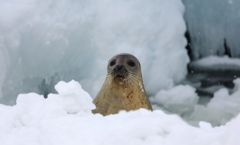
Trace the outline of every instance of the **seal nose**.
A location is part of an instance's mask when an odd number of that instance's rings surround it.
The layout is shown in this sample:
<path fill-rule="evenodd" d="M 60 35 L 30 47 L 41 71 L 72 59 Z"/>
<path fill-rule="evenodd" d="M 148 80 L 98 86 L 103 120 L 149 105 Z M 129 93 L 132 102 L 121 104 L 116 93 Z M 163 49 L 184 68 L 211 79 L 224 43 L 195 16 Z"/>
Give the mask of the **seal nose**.
<path fill-rule="evenodd" d="M 116 66 L 116 70 L 119 71 L 121 71 L 122 70 L 124 66 L 121 64 L 120 64 Z"/>

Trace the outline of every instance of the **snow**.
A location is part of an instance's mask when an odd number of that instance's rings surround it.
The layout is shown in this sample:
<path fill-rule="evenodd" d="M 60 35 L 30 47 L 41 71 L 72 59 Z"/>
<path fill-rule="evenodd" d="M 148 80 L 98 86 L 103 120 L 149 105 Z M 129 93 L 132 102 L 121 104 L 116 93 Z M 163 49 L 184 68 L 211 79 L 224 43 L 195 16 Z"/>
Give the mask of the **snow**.
<path fill-rule="evenodd" d="M 194 88 L 188 85 L 182 86 L 184 85 L 179 85 L 172 88 L 168 90 L 162 90 L 157 93 L 153 98 L 150 98 L 153 103 L 155 104 L 154 107 L 156 110 L 160 109 L 165 111 L 165 112 L 170 114 L 175 113 L 180 115 L 185 120 L 189 123 L 193 125 L 198 126 L 199 121 L 203 121 L 211 123 L 212 126 L 219 126 L 225 124 L 240 113 L 240 78 L 234 80 L 235 87 L 230 95 L 226 88 L 223 88 L 214 93 L 213 98 L 206 105 L 198 104 L 198 100 L 199 98 L 196 93 Z"/>
<path fill-rule="evenodd" d="M 115 55 L 123 52 L 132 54 L 140 60 L 141 64 L 145 88 L 147 93 L 152 95 L 157 93 L 162 88 L 166 89 L 172 87 L 183 79 L 187 73 L 186 67 L 189 60 L 185 49 L 186 41 L 184 35 L 186 28 L 185 23 L 183 19 L 184 7 L 181 0 L 155 0 L 150 2 L 145 0 L 104 0 L 100 1 L 82 0 L 77 1 L 59 0 L 11 0 L 0 2 L 0 65 L 1 69 L 0 76 L 0 102 L 6 104 L 12 105 L 16 103 L 16 98 L 18 94 L 23 93 L 35 92 L 46 96 L 49 93 L 56 93 L 54 87 L 56 83 L 62 80 L 69 81 L 73 79 L 79 81 L 92 97 L 95 97 L 102 85 L 105 76 L 107 72 L 107 63 L 110 58 Z"/>
<path fill-rule="evenodd" d="M 110 145 L 114 144 L 118 145 L 127 144 L 132 145 L 136 144 L 145 145 L 176 145 L 174 144 L 183 145 L 236 145 L 240 143 L 239 137 L 238 136 L 240 132 L 240 114 L 225 125 L 217 127 L 212 127 L 208 122 L 200 122 L 198 127 L 194 127 L 188 124 L 176 115 L 170 115 L 166 114 L 160 110 L 150 111 L 143 109 L 128 112 L 124 111 L 120 111 L 118 114 L 110 115 L 105 117 L 99 114 L 92 114 L 90 110 L 94 108 L 90 96 L 81 87 L 81 85 L 74 81 L 69 82 L 59 82 L 55 87 L 59 93 L 57 94 L 50 94 L 57 97 L 44 99 L 44 97 L 35 93 L 23 94 L 19 95 L 17 99 L 17 104 L 13 106 L 0 105 L 0 113 L 2 116 L 0 119 L 0 145 L 63 145 L 67 144 L 72 145 L 83 144 L 90 145 L 94 144 L 95 145 L 99 144 Z M 79 105 L 79 108 L 72 112 L 72 109 L 67 105 L 56 99 L 57 98 L 65 100 L 64 98 L 68 98 L 68 102 L 74 102 Z M 79 100 L 76 102 L 76 97 Z"/>
<path fill-rule="evenodd" d="M 240 69 L 240 59 L 238 58 L 229 58 L 229 56 L 225 56 L 221 57 L 217 56 L 209 56 L 204 58 L 203 58 L 196 61 L 191 62 L 192 64 L 193 65 L 198 67 L 203 66 L 207 67 L 211 67 L 218 65 L 220 67 L 224 68 L 224 66 L 234 66 L 236 70 L 237 69 Z"/>
<path fill-rule="evenodd" d="M 195 92 L 195 88 L 192 87 L 187 85 L 179 85 L 169 90 L 163 90 L 159 91 L 156 95 L 152 100 L 154 102 L 158 104 L 158 105 L 171 112 L 174 113 L 181 115 L 182 115 L 194 112 L 194 105 L 196 105 L 199 99 L 196 93 Z"/>
<path fill-rule="evenodd" d="M 40 145 L 111 144 L 123 144 L 204 145 L 236 145 L 240 144 L 239 136 L 240 132 L 240 79 L 234 80 L 235 86 L 231 94 L 225 89 L 221 89 L 215 93 L 213 99 L 206 105 L 197 104 L 199 99 L 193 87 L 186 85 L 177 85 L 185 76 L 187 72 L 186 66 L 189 61 L 185 48 L 186 42 L 184 35 L 186 28 L 183 18 L 184 8 L 181 0 L 156 0 L 152 1 L 138 0 L 104 0 L 100 1 L 82 0 L 78 1 L 56 0 L 9 0 L 0 2 L 0 103 L 0 145 Z M 99 114 L 92 114 L 91 110 L 95 108 L 92 100 L 96 95 L 103 83 L 108 61 L 113 55 L 124 52 L 133 54 L 140 60 L 145 88 L 153 104 L 154 112 L 143 109 L 128 112 L 122 111 L 117 114 L 104 117 Z M 201 5 L 219 8 L 220 12 L 214 13 L 210 10 L 196 11 L 195 2 L 188 1 L 186 17 L 191 37 L 200 36 L 200 41 L 192 39 L 194 58 L 216 54 L 223 55 L 225 50 L 222 43 L 226 37 L 229 54 L 235 57 L 239 56 L 238 46 L 239 26 L 238 4 L 236 0 L 227 1 L 226 10 L 231 13 L 226 22 L 221 7 L 223 3 L 213 2 L 202 2 Z M 239 66 L 239 60 L 226 57 L 222 59 L 211 56 L 198 62 L 201 65 L 214 65 L 218 63 L 229 65 Z M 210 31 L 212 24 L 217 31 Z M 77 82 L 71 79 L 81 82 L 82 86 Z M 43 96 L 48 94 L 47 100 Z M 195 11 L 199 15 L 194 15 Z M 228 27 L 229 23 L 233 27 Z"/>
<path fill-rule="evenodd" d="M 88 112 L 96 108 L 94 107 L 96 106 L 91 103 L 92 99 L 90 95 L 86 92 L 82 90 L 81 86 L 78 82 L 74 81 L 69 82 L 68 84 L 64 82 L 60 81 L 55 87 L 59 95 L 53 94 L 49 94 L 48 97 L 52 102 L 56 102 L 62 106 L 64 106 L 64 110 L 68 111 L 66 112 L 72 114 L 82 111 L 82 112 L 84 111 Z"/>
<path fill-rule="evenodd" d="M 224 124 L 232 118 L 238 114 L 239 114 L 240 110 L 240 79 L 236 79 L 234 82 L 235 86 L 234 91 L 232 94 L 229 94 L 228 90 L 224 88 L 221 89 L 214 93 L 214 96 L 206 106 L 196 105 L 195 108 L 194 112 L 190 115 L 190 119 L 195 120 L 200 120 L 200 119 L 211 123 L 214 125 L 219 125 Z"/>

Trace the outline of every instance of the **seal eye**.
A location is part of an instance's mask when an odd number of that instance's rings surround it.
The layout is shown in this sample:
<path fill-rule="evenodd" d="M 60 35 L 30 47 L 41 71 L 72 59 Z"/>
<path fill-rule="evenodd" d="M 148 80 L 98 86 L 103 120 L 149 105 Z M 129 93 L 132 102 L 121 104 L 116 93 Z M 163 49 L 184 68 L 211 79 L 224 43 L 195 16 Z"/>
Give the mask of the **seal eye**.
<path fill-rule="evenodd" d="M 115 65 L 116 61 L 114 60 L 112 60 L 109 65 L 111 66 Z"/>
<path fill-rule="evenodd" d="M 129 66 L 134 67 L 135 66 L 135 62 L 131 60 L 130 59 L 127 63 Z"/>

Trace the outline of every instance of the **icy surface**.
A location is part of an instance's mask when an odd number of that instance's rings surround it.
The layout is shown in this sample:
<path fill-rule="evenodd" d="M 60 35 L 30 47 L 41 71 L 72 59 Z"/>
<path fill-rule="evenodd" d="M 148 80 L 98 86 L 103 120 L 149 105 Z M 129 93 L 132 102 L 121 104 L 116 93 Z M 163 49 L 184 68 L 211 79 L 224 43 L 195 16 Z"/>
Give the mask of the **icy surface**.
<path fill-rule="evenodd" d="M 209 56 L 204 58 L 203 58 L 199 60 L 193 62 L 192 61 L 193 65 L 202 66 L 209 66 L 218 65 L 223 67 L 229 65 L 233 66 L 237 67 L 235 66 L 239 67 L 240 70 L 240 59 L 238 58 L 230 58 L 227 56 L 222 57 L 216 56 Z"/>
<path fill-rule="evenodd" d="M 221 56 L 227 54 L 233 57 L 240 57 L 240 40 L 239 42 L 240 34 L 240 0 L 217 0 L 219 1 L 213 0 L 202 1 L 196 0 L 183 0 L 186 9 L 185 18 L 187 26 L 189 31 L 191 42 L 191 46 L 194 60 L 211 55 L 217 55 Z"/>
<path fill-rule="evenodd" d="M 0 65 L 1 69 L 0 74 L 0 102 L 7 104 L 15 104 L 16 96 L 20 93 L 34 92 L 41 94 L 55 93 L 54 86 L 59 80 L 69 81 L 73 79 L 81 82 L 84 88 L 90 93 L 92 97 L 95 97 L 103 82 L 106 74 L 107 64 L 108 60 L 117 53 L 125 52 L 134 54 L 141 62 L 142 70 L 146 91 L 152 95 L 156 93 L 163 88 L 170 88 L 184 78 L 187 72 L 186 65 L 189 61 L 185 48 L 186 42 L 184 35 L 186 28 L 183 18 L 184 8 L 181 0 L 156 0 L 152 1 L 140 0 L 103 0 L 99 1 L 83 0 L 76 1 L 60 0 L 10 0 L 10 1 L 0 1 Z"/>
<path fill-rule="evenodd" d="M 58 93 L 54 99 L 50 97 L 46 99 L 41 95 L 33 93 L 19 95 L 16 106 L 9 107 L 11 106 L 0 105 L 0 113 L 2 117 L 0 117 L 0 145 L 47 145 L 77 145 L 81 144 L 88 145 L 96 145 L 100 144 L 109 145 L 137 145 L 177 145 L 236 145 L 240 143 L 239 137 L 240 131 L 240 114 L 224 126 L 216 127 L 212 127 L 208 122 L 199 122 L 199 128 L 189 125 L 176 115 L 168 115 L 159 110 L 153 111 L 153 112 L 143 109 L 128 112 L 122 111 L 118 114 L 104 117 L 99 114 L 92 114 L 90 110 L 94 108 L 92 101 L 87 93 L 74 81 L 68 82 L 70 83 L 61 82 L 56 86 Z M 63 103 L 55 99 L 57 98 L 61 99 L 68 98 L 68 102 L 75 102 L 82 109 L 77 109 L 73 112 Z M 86 103 L 83 107 L 82 102 Z M 79 100 L 76 102 L 76 97 Z"/>

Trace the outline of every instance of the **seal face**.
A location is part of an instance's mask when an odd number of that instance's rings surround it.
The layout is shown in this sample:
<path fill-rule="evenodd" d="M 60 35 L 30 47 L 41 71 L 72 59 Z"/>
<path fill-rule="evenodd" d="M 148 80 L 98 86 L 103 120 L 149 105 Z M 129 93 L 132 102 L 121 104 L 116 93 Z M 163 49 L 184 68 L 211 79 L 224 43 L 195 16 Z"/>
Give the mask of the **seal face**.
<path fill-rule="evenodd" d="M 105 81 L 100 91 L 96 97 L 93 102 L 96 106 L 96 109 L 91 112 L 95 113 L 99 113 L 103 115 L 115 114 L 122 110 L 126 110 L 126 111 L 139 109 L 140 108 L 144 108 L 149 110 L 153 110 L 152 109 L 150 102 L 146 94 L 145 88 L 142 80 L 141 67 L 140 63 L 136 57 L 130 54 L 123 53 L 117 55 L 113 57 L 109 60 L 107 69 L 108 71 Z"/>

